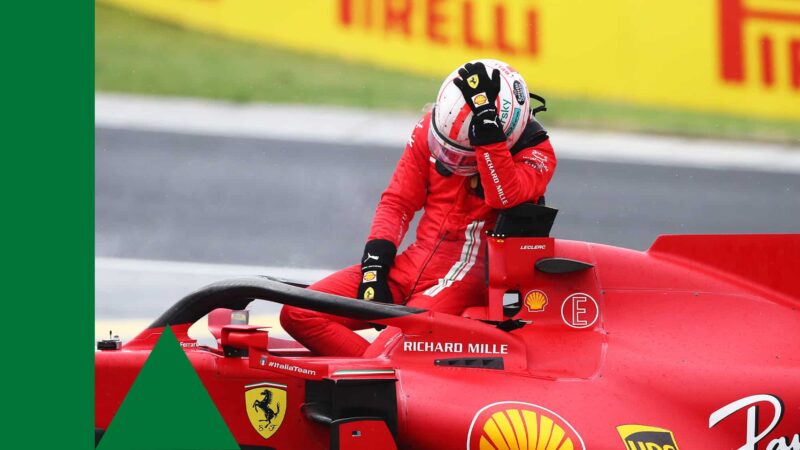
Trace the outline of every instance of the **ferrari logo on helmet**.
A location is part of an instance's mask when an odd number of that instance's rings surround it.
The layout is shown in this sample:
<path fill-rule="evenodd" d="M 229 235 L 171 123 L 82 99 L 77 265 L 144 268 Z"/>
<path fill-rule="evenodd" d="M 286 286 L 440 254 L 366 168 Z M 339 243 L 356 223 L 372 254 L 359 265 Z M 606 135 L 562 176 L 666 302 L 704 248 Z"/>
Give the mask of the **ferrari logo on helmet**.
<path fill-rule="evenodd" d="M 479 85 L 479 78 L 477 74 L 475 74 L 467 78 L 467 82 L 470 87 L 474 89 Z"/>
<path fill-rule="evenodd" d="M 278 431 L 284 419 L 287 403 L 286 385 L 275 383 L 264 382 L 245 386 L 245 405 L 248 417 L 253 427 L 264 439 L 268 439 Z"/>
<path fill-rule="evenodd" d="M 520 402 L 499 402 L 482 408 L 476 415 L 468 432 L 468 450 L 500 449 L 520 449 L 586 450 L 583 440 L 574 428 L 565 420 L 557 414 L 547 409 L 537 405 Z"/>
<path fill-rule="evenodd" d="M 545 293 L 539 290 L 532 290 L 527 293 L 524 298 L 524 303 L 526 307 L 529 312 L 539 312 L 544 311 L 546 306 L 548 302 L 548 299 Z"/>
<path fill-rule="evenodd" d="M 484 105 L 488 103 L 488 99 L 485 93 L 481 93 L 474 95 L 472 98 L 473 104 L 476 106 L 480 106 Z"/>
<path fill-rule="evenodd" d="M 616 428 L 626 446 L 630 450 L 646 449 L 651 450 L 679 450 L 672 432 L 665 429 L 655 427 L 639 425 L 621 425 Z"/>
<path fill-rule="evenodd" d="M 363 297 L 366 300 L 370 300 L 374 299 L 374 294 L 375 296 L 374 289 L 371 287 L 370 287 L 365 290 Z"/>

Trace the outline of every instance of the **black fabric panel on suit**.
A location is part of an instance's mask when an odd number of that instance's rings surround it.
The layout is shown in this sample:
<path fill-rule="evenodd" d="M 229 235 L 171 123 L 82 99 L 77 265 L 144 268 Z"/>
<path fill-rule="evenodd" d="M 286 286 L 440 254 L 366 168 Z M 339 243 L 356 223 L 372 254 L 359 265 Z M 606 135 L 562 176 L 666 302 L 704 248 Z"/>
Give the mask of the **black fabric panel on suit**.
<path fill-rule="evenodd" d="M 513 156 L 526 148 L 532 147 L 548 139 L 547 131 L 543 127 L 534 117 L 531 117 L 522 134 L 510 151 Z"/>

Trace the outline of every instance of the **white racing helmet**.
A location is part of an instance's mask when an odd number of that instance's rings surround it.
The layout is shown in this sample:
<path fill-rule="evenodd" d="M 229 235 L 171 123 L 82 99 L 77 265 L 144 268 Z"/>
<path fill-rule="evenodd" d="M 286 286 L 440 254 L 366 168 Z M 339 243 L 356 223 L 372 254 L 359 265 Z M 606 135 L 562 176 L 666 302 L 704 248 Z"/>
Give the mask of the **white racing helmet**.
<path fill-rule="evenodd" d="M 472 117 L 472 111 L 465 101 L 462 92 L 452 81 L 459 77 L 458 67 L 444 81 L 439 91 L 431 116 L 428 139 L 429 148 L 432 156 L 454 174 L 468 176 L 475 174 L 477 170 L 475 153 L 468 136 L 469 127 Z M 501 86 L 496 103 L 499 119 L 503 127 L 509 147 L 513 146 L 522 134 L 529 120 L 530 114 L 530 100 L 528 88 L 521 74 L 507 64 L 493 59 L 480 59 L 471 61 L 472 63 L 483 62 L 490 77 L 494 69 L 499 69 L 501 78 Z"/>

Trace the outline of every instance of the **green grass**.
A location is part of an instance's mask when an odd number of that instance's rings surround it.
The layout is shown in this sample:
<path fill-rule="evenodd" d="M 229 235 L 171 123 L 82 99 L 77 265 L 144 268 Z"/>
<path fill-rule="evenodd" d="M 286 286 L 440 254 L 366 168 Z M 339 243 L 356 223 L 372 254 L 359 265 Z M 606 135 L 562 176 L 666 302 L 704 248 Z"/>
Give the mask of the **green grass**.
<path fill-rule="evenodd" d="M 310 55 L 231 40 L 162 23 L 104 5 L 96 5 L 96 89 L 103 91 L 119 91 L 145 94 L 201 97 L 247 102 L 309 103 L 381 108 L 418 110 L 438 92 L 439 79 L 412 77 L 403 73 L 379 69 L 364 65 L 345 63 L 333 58 Z"/>
<path fill-rule="evenodd" d="M 369 65 L 342 62 L 338 59 L 307 54 L 232 40 L 148 19 L 132 13 L 96 3 L 95 77 L 97 90 L 158 95 L 201 97 L 246 102 L 309 103 L 418 111 L 435 96 L 441 80 L 377 68 Z M 547 125 L 598 129 L 775 141 L 800 143 L 800 122 L 771 121 L 715 114 L 697 113 L 579 99 L 548 96 L 549 111 L 541 117 Z"/>

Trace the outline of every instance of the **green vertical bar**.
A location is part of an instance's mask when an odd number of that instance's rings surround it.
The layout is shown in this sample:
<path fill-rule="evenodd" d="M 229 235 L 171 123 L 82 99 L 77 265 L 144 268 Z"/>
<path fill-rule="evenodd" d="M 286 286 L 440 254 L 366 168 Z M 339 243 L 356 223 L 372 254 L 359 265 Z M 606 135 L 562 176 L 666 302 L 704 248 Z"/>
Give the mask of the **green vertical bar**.
<path fill-rule="evenodd" d="M 2 294 L 3 374 L 3 448 L 92 448 L 94 444 L 93 417 L 93 14 L 94 3 L 85 0 L 64 2 L 10 2 L 3 4 L 2 37 L 2 97 L 2 151 L 0 155 L 2 206 L 0 216 L 2 227 Z"/>

